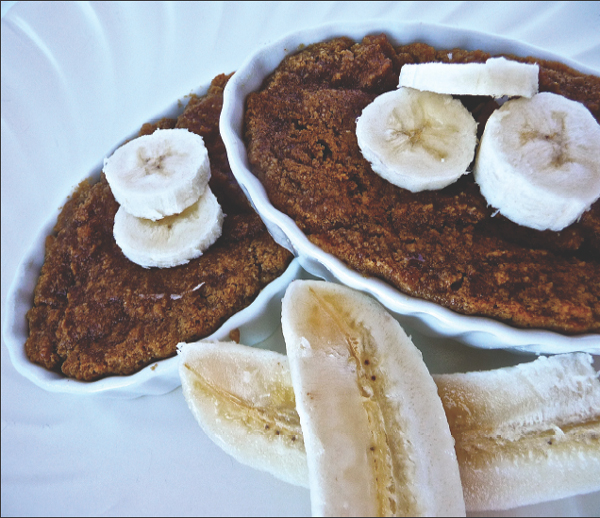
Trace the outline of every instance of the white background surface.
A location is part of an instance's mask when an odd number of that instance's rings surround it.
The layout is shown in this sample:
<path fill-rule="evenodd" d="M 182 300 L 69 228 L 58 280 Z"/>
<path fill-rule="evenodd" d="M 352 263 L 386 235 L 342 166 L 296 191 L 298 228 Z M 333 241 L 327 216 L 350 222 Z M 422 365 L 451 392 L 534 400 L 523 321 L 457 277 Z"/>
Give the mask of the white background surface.
<path fill-rule="evenodd" d="M 251 52 L 293 30 L 329 22 L 381 18 L 444 24 L 454 27 L 474 29 L 519 40 L 562 55 L 600 70 L 600 2 L 497 3 L 437 2 L 191 3 L 174 4 L 50 3 L 16 3 L 2 18 L 2 243 L 2 316 L 4 320 L 6 293 L 18 264 L 39 227 L 54 213 L 69 192 L 119 143 L 149 118 L 221 72 L 233 72 Z M 1 363 L 2 515 L 309 515 L 309 491 L 274 480 L 271 476 L 240 465 L 212 444 L 197 426 L 178 389 L 166 395 L 126 401 L 46 393 L 15 372 L 3 342 Z M 461 370 L 511 364 L 525 359 L 508 353 L 479 351 L 445 340 L 430 340 L 416 334 L 413 338 L 433 371 Z M 596 494 L 502 513 L 512 515 L 598 515 L 600 494 Z"/>

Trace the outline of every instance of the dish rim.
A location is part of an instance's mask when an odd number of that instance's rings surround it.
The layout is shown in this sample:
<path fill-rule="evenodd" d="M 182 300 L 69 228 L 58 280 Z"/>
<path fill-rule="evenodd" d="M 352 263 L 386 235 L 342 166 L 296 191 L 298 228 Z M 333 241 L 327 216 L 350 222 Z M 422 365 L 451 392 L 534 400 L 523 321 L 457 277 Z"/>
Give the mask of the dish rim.
<path fill-rule="evenodd" d="M 298 257 L 304 269 L 310 273 L 332 281 L 336 281 L 370 294 L 396 315 L 409 320 L 427 335 L 448 337 L 474 347 L 488 349 L 507 349 L 522 353 L 548 354 L 581 351 L 600 355 L 600 334 L 566 335 L 547 330 L 517 328 L 487 317 L 463 315 L 429 301 L 408 296 L 380 279 L 364 276 L 348 267 L 340 260 L 312 244 L 291 218 L 274 207 L 269 201 L 264 188 L 256 176 L 251 172 L 242 135 L 244 103 L 247 94 L 258 89 L 283 58 L 296 52 L 308 45 L 346 35 L 358 42 L 368 34 L 386 33 L 395 45 L 418 41 L 449 50 L 457 47 L 469 50 L 479 49 L 493 53 L 508 53 L 520 56 L 532 55 L 541 59 L 559 61 L 583 73 L 600 75 L 599 71 L 575 61 L 520 41 L 466 29 L 460 29 L 437 24 L 415 23 L 374 19 L 368 21 L 343 24 L 328 24 L 289 33 L 277 40 L 264 46 L 248 57 L 238 69 L 225 87 L 223 107 L 220 118 L 221 135 L 225 145 L 233 174 L 276 241 Z"/>
<path fill-rule="evenodd" d="M 15 281 L 11 284 L 7 296 L 6 314 L 3 329 L 3 337 L 7 347 L 12 364 L 19 373 L 39 387 L 49 392 L 128 399 L 149 395 L 160 395 L 168 393 L 181 385 L 178 370 L 179 360 L 177 354 L 164 359 L 154 361 L 137 372 L 130 375 L 120 376 L 108 376 L 99 380 L 86 382 L 67 377 L 57 372 L 51 371 L 30 361 L 25 353 L 23 335 L 19 331 L 15 332 L 17 316 L 24 316 L 22 309 L 26 304 L 23 299 L 32 295 L 30 290 L 20 289 L 18 280 L 27 275 L 27 271 L 34 262 L 24 260 L 19 265 Z M 277 329 L 277 325 L 269 325 L 260 332 L 256 333 L 257 322 L 267 322 L 271 305 L 281 299 L 289 283 L 300 276 L 300 263 L 295 257 L 282 274 L 262 289 L 252 303 L 229 318 L 212 334 L 198 340 L 205 341 L 231 341 L 230 332 L 238 328 L 243 335 L 249 335 L 244 341 L 245 345 L 256 346 L 263 340 L 268 339 Z M 36 252 L 37 247 L 33 246 L 30 251 Z M 25 259 L 30 259 L 29 253 Z"/>

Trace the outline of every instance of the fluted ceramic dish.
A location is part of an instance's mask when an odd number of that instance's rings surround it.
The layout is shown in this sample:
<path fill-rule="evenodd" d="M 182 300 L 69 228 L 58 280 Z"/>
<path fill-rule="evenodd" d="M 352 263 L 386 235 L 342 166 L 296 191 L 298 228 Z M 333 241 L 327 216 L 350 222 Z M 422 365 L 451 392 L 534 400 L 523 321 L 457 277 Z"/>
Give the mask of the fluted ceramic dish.
<path fill-rule="evenodd" d="M 3 329 L 3 335 L 11 360 L 18 372 L 45 390 L 64 393 L 96 395 L 118 398 L 131 398 L 146 395 L 160 395 L 171 391 L 180 385 L 177 356 L 156 361 L 134 374 L 126 376 L 110 376 L 96 381 L 86 382 L 68 378 L 61 374 L 50 371 L 30 361 L 25 354 L 24 345 L 28 336 L 27 311 L 32 307 L 34 290 L 44 261 L 45 240 L 53 231 L 59 212 L 59 206 L 40 230 L 19 266 L 7 295 Z M 240 341 L 248 346 L 262 343 L 278 330 L 281 299 L 289 283 L 300 275 L 299 261 L 295 259 L 281 276 L 265 287 L 251 305 L 231 317 L 216 331 L 204 339 L 209 341 L 226 340 L 233 329 L 240 329 Z M 184 102 L 178 101 L 151 119 L 156 120 L 166 117 L 177 117 L 183 110 Z M 93 182 L 99 180 L 102 167 L 99 163 L 87 177 Z M 203 96 L 209 88 L 206 84 L 193 93 Z M 113 152 L 108 151 L 106 157 Z M 135 134 L 126 139 L 133 138 Z"/>
<path fill-rule="evenodd" d="M 559 61 L 587 74 L 600 75 L 599 71 L 537 48 L 515 41 L 476 32 L 434 25 L 375 21 L 361 23 L 328 25 L 291 34 L 261 49 L 247 59 L 226 86 L 220 124 L 221 132 L 235 176 L 277 242 L 294 253 L 304 268 L 313 275 L 339 282 L 372 295 L 394 313 L 427 335 L 448 337 L 477 348 L 496 349 L 508 349 L 524 353 L 549 354 L 579 351 L 600 354 L 600 334 L 568 336 L 545 330 L 519 329 L 489 318 L 462 315 L 434 303 L 405 295 L 381 280 L 366 277 L 348 267 L 341 261 L 312 244 L 291 218 L 276 209 L 269 200 L 264 188 L 250 169 L 242 134 L 245 100 L 248 94 L 259 89 L 268 75 L 272 73 L 284 58 L 310 44 L 346 35 L 357 41 L 369 34 L 386 33 L 395 45 L 423 42 L 441 49 L 461 48 L 469 50 L 479 49 L 492 53 L 508 53 L 520 56 L 535 56 L 542 59 Z"/>

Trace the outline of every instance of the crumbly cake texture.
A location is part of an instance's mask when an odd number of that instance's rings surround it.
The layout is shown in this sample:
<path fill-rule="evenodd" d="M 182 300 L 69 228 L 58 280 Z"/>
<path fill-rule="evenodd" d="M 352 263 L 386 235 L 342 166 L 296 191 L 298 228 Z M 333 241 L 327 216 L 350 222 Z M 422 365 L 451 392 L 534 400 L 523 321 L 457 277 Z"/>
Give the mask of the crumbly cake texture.
<path fill-rule="evenodd" d="M 32 361 L 76 379 L 91 381 L 105 376 L 130 374 L 155 361 L 175 355 L 177 342 L 198 340 L 211 334 L 228 318 L 251 303 L 263 287 L 282 274 L 291 260 L 291 254 L 273 241 L 260 219 L 250 206 L 230 170 L 218 129 L 218 120 L 222 103 L 222 93 L 229 76 L 221 75 L 214 79 L 206 96 L 192 98 L 182 115 L 176 120 L 164 120 L 142 126 L 141 134 L 148 134 L 159 128 L 184 127 L 203 136 L 209 153 L 212 173 L 210 186 L 226 214 L 222 236 L 203 256 L 179 267 L 163 269 L 146 269 L 127 260 L 113 239 L 113 222 L 118 206 L 104 177 L 97 183 L 82 182 L 65 205 L 58 219 L 54 234 L 47 238 L 45 262 L 34 294 L 34 306 L 28 313 L 30 335 L 25 345 L 26 353 Z"/>
<path fill-rule="evenodd" d="M 252 171 L 261 179 L 274 206 L 292 217 L 311 242 L 339 258 L 358 272 L 383 279 L 409 295 L 429 300 L 463 314 L 487 316 L 523 328 L 540 328 L 571 334 L 600 332 L 600 202 L 596 202 L 576 223 L 560 232 L 540 231 L 517 226 L 488 207 L 470 173 L 443 190 L 415 193 L 393 186 L 375 174 L 361 154 L 355 136 L 355 120 L 377 95 L 396 88 L 402 64 L 436 61 L 460 63 L 485 61 L 491 55 L 481 51 L 437 50 L 420 42 L 394 48 L 384 35 L 366 37 L 360 44 L 344 37 L 309 46 L 302 51 L 285 59 L 259 90 L 246 98 L 245 137 Z M 584 103 L 596 119 L 600 120 L 600 78 L 576 72 L 561 63 L 509 56 L 505 57 L 540 64 L 540 91 L 551 91 Z M 489 97 L 465 97 L 460 98 L 478 120 L 480 135 L 488 116 L 499 105 Z"/>

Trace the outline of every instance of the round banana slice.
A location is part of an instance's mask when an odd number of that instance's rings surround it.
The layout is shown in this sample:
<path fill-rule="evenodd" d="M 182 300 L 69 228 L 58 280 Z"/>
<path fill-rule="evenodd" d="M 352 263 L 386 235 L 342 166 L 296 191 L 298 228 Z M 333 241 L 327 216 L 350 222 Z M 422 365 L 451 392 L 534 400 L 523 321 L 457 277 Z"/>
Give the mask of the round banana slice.
<path fill-rule="evenodd" d="M 222 231 L 223 215 L 221 207 L 211 190 L 208 187 L 198 201 L 179 214 L 168 216 L 156 221 L 136 217 L 130 214 L 121 205 L 115 216 L 113 231 L 115 241 L 128 259 L 144 267 L 171 267 L 184 264 L 199 256 L 219 238 Z"/>
<path fill-rule="evenodd" d="M 414 192 L 440 189 L 454 182 L 466 172 L 475 155 L 477 122 L 461 102 L 449 96 L 405 88 L 401 88 L 379 96 L 364 109 L 356 124 L 357 141 L 363 155 L 371 164 L 373 171 L 391 183 Z"/>
<path fill-rule="evenodd" d="M 535 64 L 527 64 L 501 58 L 489 58 L 485 63 L 433 63 L 407 64 L 402 67 L 399 79 L 399 87 L 408 87 L 420 90 L 445 94 L 464 95 L 481 95 L 497 97 L 510 96 L 532 97 L 538 92 L 539 84 L 539 66 Z"/>
<path fill-rule="evenodd" d="M 600 126 L 584 105 L 553 93 L 541 93 L 530 99 L 521 98 L 508 101 L 491 115 L 487 122 L 481 141 L 474 170 L 474 177 L 488 203 L 502 214 L 518 224 L 536 229 L 559 231 L 577 220 L 600 196 Z"/>
<path fill-rule="evenodd" d="M 131 215 L 152 220 L 179 213 L 197 201 L 204 191 L 210 178 L 210 166 L 208 154 L 202 137 L 185 129 L 164 129 L 135 139 L 118 148 L 111 157 L 105 159 L 104 172 L 115 198 Z"/>

